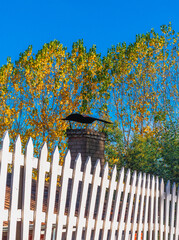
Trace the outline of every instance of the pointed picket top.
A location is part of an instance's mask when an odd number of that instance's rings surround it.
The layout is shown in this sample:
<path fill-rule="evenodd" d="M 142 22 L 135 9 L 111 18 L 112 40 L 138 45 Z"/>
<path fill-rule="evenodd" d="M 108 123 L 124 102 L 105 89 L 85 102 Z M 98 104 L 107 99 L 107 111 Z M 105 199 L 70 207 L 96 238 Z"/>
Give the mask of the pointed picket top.
<path fill-rule="evenodd" d="M 121 180 L 124 176 L 125 171 L 124 167 L 122 167 L 119 174 L 120 174 L 120 175 Z"/>
<path fill-rule="evenodd" d="M 172 186 L 172 192 L 176 192 L 176 183 L 174 182 Z"/>
<path fill-rule="evenodd" d="M 20 175 L 20 165 L 23 165 L 21 151 L 21 143 L 20 136 L 19 134 L 16 138 L 14 145 L 14 151 L 12 168 L 11 193 L 11 202 L 9 212 L 9 220 L 8 224 L 9 234 L 9 239 L 15 240 L 16 236 L 16 230 L 18 215 L 18 207 L 19 197 L 22 198 L 22 188 L 21 190 L 22 184 L 22 182 L 20 183 L 21 185 L 20 187 L 19 185 Z M 20 190 L 20 196 L 19 193 L 19 188 Z M 22 207 L 21 205 L 20 208 Z"/>
<path fill-rule="evenodd" d="M 22 146 L 21 141 L 20 135 L 18 135 L 15 140 L 15 142 L 14 146 L 15 144 L 14 149 L 15 149 L 20 146 L 21 149 L 21 144 Z"/>
<path fill-rule="evenodd" d="M 142 172 L 139 172 L 138 175 L 138 179 L 142 178 Z"/>
<path fill-rule="evenodd" d="M 2 138 L 2 152 L 6 149 L 7 152 L 7 148 L 9 152 L 9 144 L 10 142 L 8 130 L 7 132 L 6 130 Z"/>
<path fill-rule="evenodd" d="M 159 184 L 164 185 L 164 181 L 162 177 L 160 181 L 161 183 Z"/>
<path fill-rule="evenodd" d="M 47 147 L 47 143 L 45 142 L 44 142 L 40 151 L 40 159 L 44 154 L 46 156 L 48 151 Z M 46 158 L 43 158 L 44 161 L 46 161 Z"/>
<path fill-rule="evenodd" d="M 111 176 L 111 180 L 109 181 L 114 182 L 116 180 L 117 170 L 117 168 L 115 164 L 112 170 Z"/>
<path fill-rule="evenodd" d="M 30 136 L 26 144 L 25 151 L 27 153 L 32 151 L 33 153 L 34 149 L 33 142 L 31 137 Z"/>
<path fill-rule="evenodd" d="M 63 169 L 65 169 L 65 167 L 70 167 L 71 159 L 71 153 L 69 149 L 68 149 L 65 156 L 64 160 Z"/>
<path fill-rule="evenodd" d="M 54 149 L 53 153 L 52 154 L 52 161 L 56 160 L 57 161 L 58 160 L 59 162 L 59 150 L 57 145 Z"/>
<path fill-rule="evenodd" d="M 117 168 L 115 164 L 112 170 L 112 175 L 111 173 L 112 176 L 117 174 Z"/>
<path fill-rule="evenodd" d="M 78 154 L 75 160 L 75 169 L 79 167 L 80 166 L 81 166 L 82 161 L 81 157 L 81 153 L 78 153 Z"/>
<path fill-rule="evenodd" d="M 60 155 L 58 146 L 57 145 L 54 149 L 54 150 L 52 154 L 52 164 L 56 166 L 57 165 L 59 169 L 60 166 L 60 170 L 62 168 L 59 164 L 59 161 Z M 61 172 L 57 173 L 60 174 L 61 174 Z"/>
<path fill-rule="evenodd" d="M 140 172 L 139 171 L 138 175 L 137 179 L 138 177 L 138 182 L 142 180 L 142 172 Z M 141 186 L 140 185 L 140 187 L 141 187 Z"/>
<path fill-rule="evenodd" d="M 132 178 L 132 184 L 135 180 L 136 181 L 137 176 L 137 172 L 136 169 L 133 173 Z"/>
<path fill-rule="evenodd" d="M 109 175 L 108 174 L 108 169 L 109 171 L 108 162 L 106 162 L 104 166 L 103 176 Z"/>
<path fill-rule="evenodd" d="M 95 173 L 95 172 L 100 171 L 101 166 L 100 163 L 100 159 L 97 159 L 97 160 L 94 167 L 94 175 Z"/>
<path fill-rule="evenodd" d="M 168 180 L 166 186 L 166 193 L 168 191 L 169 193 L 170 189 L 170 180 Z"/>
<path fill-rule="evenodd" d="M 129 178 L 130 178 L 131 174 L 131 170 L 129 169 L 128 168 L 126 175 L 126 179 Z"/>
<path fill-rule="evenodd" d="M 148 174 L 147 177 L 147 182 L 150 182 L 150 174 Z"/>
<path fill-rule="evenodd" d="M 19 156 L 18 161 L 20 161 L 20 164 L 23 165 L 24 163 L 24 158 L 21 157 L 21 151 L 22 147 L 20 135 L 19 134 L 16 138 L 14 146 L 14 153 L 16 154 L 20 154 L 20 158 Z"/>
<path fill-rule="evenodd" d="M 87 169 L 90 168 L 91 170 L 91 164 L 92 166 L 91 161 L 91 157 L 87 157 L 87 159 L 85 163 L 84 170 L 85 173 Z M 91 172 L 91 171 L 90 170 L 90 172 Z"/>

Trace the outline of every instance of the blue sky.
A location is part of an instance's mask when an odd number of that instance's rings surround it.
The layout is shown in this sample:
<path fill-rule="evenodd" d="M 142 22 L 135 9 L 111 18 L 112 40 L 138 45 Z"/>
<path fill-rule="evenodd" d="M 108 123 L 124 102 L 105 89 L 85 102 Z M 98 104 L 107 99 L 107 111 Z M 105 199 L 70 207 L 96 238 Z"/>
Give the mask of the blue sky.
<path fill-rule="evenodd" d="M 10 56 L 13 62 L 18 59 L 19 53 L 25 51 L 29 45 L 33 45 L 33 52 L 35 53 L 42 48 L 43 44 L 51 41 L 55 39 L 59 40 L 70 51 L 72 44 L 79 39 L 84 39 L 84 45 L 88 48 L 94 44 L 97 46 L 97 51 L 105 55 L 111 46 L 124 41 L 128 44 L 134 41 L 136 34 L 149 32 L 151 28 L 159 32 L 161 25 L 171 22 L 174 30 L 179 33 L 179 1 L 165 0 L 153 0 L 149 1 L 143 0 L 113 0 L 109 1 L 103 0 L 85 0 L 81 1 L 77 0 L 47 0 L 42 1 L 36 0 L 26 1 L 20 0 L 14 1 L 10 0 L 8 1 L 1 1 L 0 8 L 0 21 L 1 25 L 0 44 L 0 66 L 6 63 L 7 57 Z"/>

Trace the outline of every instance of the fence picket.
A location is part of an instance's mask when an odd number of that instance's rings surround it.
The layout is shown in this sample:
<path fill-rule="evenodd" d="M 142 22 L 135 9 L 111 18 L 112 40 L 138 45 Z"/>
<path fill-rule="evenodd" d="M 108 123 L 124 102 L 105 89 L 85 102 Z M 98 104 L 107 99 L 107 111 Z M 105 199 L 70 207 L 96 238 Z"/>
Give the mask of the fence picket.
<path fill-rule="evenodd" d="M 13 154 L 9 152 L 9 138 L 7 131 L 3 138 L 2 148 L 0 151 L 0 239 L 2 239 L 4 230 L 7 230 L 9 240 L 21 239 L 24 240 L 29 239 L 29 230 L 33 228 L 33 240 L 39 240 L 43 229 L 44 233 L 44 239 L 48 240 L 52 239 L 65 239 L 69 240 L 74 239 L 73 231 L 75 231 L 75 239 L 98 240 L 99 238 L 104 240 L 127 239 L 143 239 L 178 240 L 179 234 L 179 187 L 176 194 L 176 184 L 174 183 L 172 187 L 172 193 L 170 193 L 170 181 L 167 182 L 165 192 L 163 179 L 159 182 L 159 178 L 148 175 L 146 181 L 146 174 L 139 173 L 138 178 L 136 170 L 132 176 L 132 182 L 130 186 L 131 176 L 130 169 L 128 170 L 124 181 L 124 168 L 121 169 L 118 182 L 116 182 L 116 177 L 117 171 L 115 166 L 113 169 L 112 174 L 110 179 L 108 179 L 108 163 L 105 164 L 104 170 L 102 178 L 100 176 L 100 160 L 96 162 L 94 174 L 91 174 L 91 159 L 88 158 L 83 173 L 81 170 L 81 157 L 79 153 L 73 170 L 70 168 L 71 160 L 70 151 L 68 151 L 65 157 L 63 166 L 59 166 L 59 152 L 57 146 L 54 151 L 51 164 L 47 160 L 47 145 L 43 144 L 39 160 L 33 157 L 33 145 L 31 137 L 28 141 L 25 152 L 25 157 L 21 153 L 21 141 L 19 136 L 16 140 Z M 33 168 L 37 168 L 38 162 L 38 170 L 36 186 L 37 191 L 35 211 L 30 208 L 31 198 L 32 176 Z M 6 186 L 8 165 L 12 163 L 10 206 L 9 210 L 5 209 L 5 202 L 6 190 L 9 191 L 9 186 Z M 47 209 L 47 213 L 43 212 L 43 201 L 45 185 L 45 174 L 50 171 L 50 181 L 48 193 Z M 61 182 L 58 206 L 58 214 L 54 213 L 54 208 L 56 204 L 57 176 L 61 176 Z M 72 189 L 70 199 L 69 209 L 67 214 L 65 209 L 66 205 L 67 195 L 71 187 L 68 183 L 72 178 Z M 21 168 L 23 171 L 23 176 L 22 191 L 20 187 Z M 22 193 L 22 208 L 19 203 L 20 190 Z M 77 203 L 79 212 L 75 212 Z M 6 225 L 8 219 L 8 226 L 3 226 L 4 221 Z M 90 208 L 85 208 L 88 202 Z M 85 215 L 85 209 L 87 212 L 87 218 Z M 20 225 L 22 227 L 20 232 L 19 230 Z M 66 235 L 61 234 L 66 231 Z M 91 183 L 90 193 L 89 189 Z"/>
<path fill-rule="evenodd" d="M 92 179 L 92 175 L 90 174 L 91 170 L 91 159 L 90 156 L 87 160 L 87 163 L 86 161 L 85 166 L 83 178 L 82 193 L 80 201 L 79 216 L 77 220 L 77 228 L 76 239 L 82 239 L 82 235 L 83 227 L 85 227 L 86 222 L 86 218 L 84 217 L 85 211 L 85 207 L 87 199 L 88 190 L 89 188 L 89 184 L 91 183 Z"/>
<path fill-rule="evenodd" d="M 62 235 L 63 225 L 66 225 L 67 219 L 65 213 L 65 207 L 67 195 L 68 184 L 69 178 L 72 178 L 72 169 L 70 168 L 71 158 L 70 151 L 68 150 L 67 154 L 66 154 L 62 171 L 61 182 L 60 194 L 59 199 L 59 209 L 57 217 L 57 227 L 56 234 L 55 238 L 56 240 L 61 239 Z"/>
<path fill-rule="evenodd" d="M 119 179 L 118 184 L 117 182 L 117 187 L 115 200 L 114 205 L 114 209 L 111 222 L 110 234 L 110 238 L 111 240 L 115 239 L 115 235 L 118 225 L 118 221 L 117 221 L 120 204 L 121 196 L 121 194 L 123 190 L 124 186 L 123 182 L 124 176 L 124 168 L 122 168 L 120 172 Z"/>
<path fill-rule="evenodd" d="M 179 185 L 177 191 L 177 197 L 176 195 L 177 200 L 176 203 L 177 201 L 176 212 L 176 217 L 175 232 L 175 240 L 178 240 L 179 236 Z"/>
<path fill-rule="evenodd" d="M 41 223 L 44 222 L 45 222 L 45 215 L 43 211 L 42 212 L 43 206 L 44 187 L 45 183 L 45 173 L 48 172 L 49 172 L 50 164 L 51 163 L 47 162 L 47 145 L 45 142 L 41 150 L 39 162 L 38 167 L 38 174 L 36 190 L 36 207 L 34 215 L 34 223 L 33 238 L 34 240 L 38 240 L 40 238 L 41 228 Z"/>
<path fill-rule="evenodd" d="M 9 142 L 10 142 L 9 138 L 8 131 L 6 131 L 3 137 L 2 142 L 2 148 L 0 158 L 0 239 L 2 239 L 3 223 L 3 221 L 7 221 L 8 219 L 8 212 L 7 208 L 6 210 L 4 209 L 5 201 L 6 186 L 7 174 L 8 164 L 11 164 L 12 162 L 12 154 L 9 153 Z"/>
<path fill-rule="evenodd" d="M 158 215 L 159 217 L 158 213 L 158 209 L 159 193 L 159 180 L 157 176 L 156 178 L 156 184 L 155 199 L 155 224 L 154 235 L 155 239 L 158 239 L 159 228 L 159 224 L 158 220 L 159 222 Z"/>
<path fill-rule="evenodd" d="M 33 212 L 30 208 L 31 196 L 32 176 L 32 170 L 33 168 L 37 168 L 37 159 L 33 158 L 33 145 L 32 140 L 30 137 L 27 143 L 25 153 L 24 164 L 24 168 L 23 191 L 22 210 L 22 227 L 21 238 L 24 239 L 28 239 L 29 233 L 29 222 L 32 221 L 33 221 Z"/>
<path fill-rule="evenodd" d="M 132 240 L 134 240 L 136 228 L 137 222 L 137 216 L 139 204 L 139 198 L 141 191 L 141 184 L 142 176 L 141 171 L 138 176 L 138 181 L 136 191 L 135 201 L 134 210 L 134 215 L 132 221 L 132 229 L 131 233 L 132 237 Z"/>
<path fill-rule="evenodd" d="M 147 178 L 147 187 L 146 191 L 147 189 L 145 204 L 144 213 L 144 217 L 143 232 L 143 239 L 147 239 L 148 223 L 148 219 L 149 205 L 150 189 L 150 175 L 148 175 Z"/>
<path fill-rule="evenodd" d="M 129 190 L 130 190 L 130 177 L 131 175 L 130 170 L 128 170 L 126 176 L 126 181 L 124 191 L 124 196 L 122 206 L 122 208 L 119 221 L 118 230 L 118 240 L 122 239 L 122 235 L 124 228 L 124 220 L 126 209 L 127 202 Z"/>
<path fill-rule="evenodd" d="M 101 185 L 100 197 L 98 209 L 96 220 L 94 236 L 94 240 L 100 239 L 99 238 L 100 229 L 102 229 L 103 223 L 102 216 L 104 204 L 105 198 L 106 189 L 109 185 L 108 174 L 108 163 L 106 163 L 104 167 L 104 169 Z"/>
<path fill-rule="evenodd" d="M 21 156 L 21 143 L 20 136 L 17 137 L 15 144 L 13 158 L 12 177 L 12 181 L 11 196 L 11 200 L 9 214 L 9 224 L 8 229 L 9 227 L 8 235 L 8 239 L 11 240 L 15 240 L 16 236 L 16 230 L 17 222 L 18 218 L 21 218 L 21 210 L 18 210 L 19 185 L 20 175 L 20 168 L 24 163 L 24 159 L 22 154 Z"/>
<path fill-rule="evenodd" d="M 146 193 L 145 189 L 146 191 L 145 185 L 146 187 L 146 175 L 144 172 L 143 176 L 142 189 L 141 198 L 141 202 L 139 212 L 139 216 L 138 229 L 138 233 L 137 240 L 141 240 L 142 225 L 143 219 L 144 203 L 144 198 Z"/>
<path fill-rule="evenodd" d="M 88 240 L 91 238 L 91 232 L 94 227 L 95 222 L 93 218 L 95 205 L 97 193 L 98 185 L 99 187 L 101 183 L 100 170 L 100 160 L 97 160 L 96 164 L 94 169 L 95 169 L 92 181 L 92 190 L 90 196 L 90 203 L 89 210 L 87 216 L 86 226 L 85 239 Z"/>
<path fill-rule="evenodd" d="M 48 208 L 46 218 L 46 223 L 45 238 L 46 240 L 50 240 L 51 239 L 52 231 L 52 225 L 56 223 L 56 214 L 54 214 L 55 199 L 56 193 L 57 180 L 57 176 L 61 176 L 62 167 L 60 166 L 59 165 L 59 154 L 58 147 L 56 147 L 53 153 L 51 165 L 50 174 L 50 185 L 48 197 Z"/>
<path fill-rule="evenodd" d="M 168 240 L 169 228 L 169 208 L 171 195 L 170 194 L 170 181 L 168 181 L 166 186 L 165 201 L 165 224 L 164 239 L 167 240 Z"/>
<path fill-rule="evenodd" d="M 127 218 L 125 232 L 125 240 L 128 240 L 129 236 L 129 232 L 131 227 L 131 219 L 132 209 L 134 197 L 135 192 L 136 188 L 136 178 L 137 174 L 135 170 L 132 177 L 132 183 L 130 189 L 130 199 L 128 209 Z"/>
<path fill-rule="evenodd" d="M 153 238 L 153 223 L 154 207 L 154 199 L 155 183 L 155 178 L 156 177 L 152 176 L 151 190 L 150 193 L 150 204 L 149 219 L 149 230 L 148 232 L 149 240 L 152 240 Z"/>
<path fill-rule="evenodd" d="M 82 180 L 81 163 L 81 154 L 78 154 L 75 164 L 74 170 L 73 173 L 73 177 L 72 190 L 70 200 L 70 210 L 68 216 L 67 223 L 67 233 L 66 238 L 68 239 L 72 239 L 73 226 L 76 226 L 76 222 L 75 211 L 77 197 L 79 182 L 80 181 Z"/>
<path fill-rule="evenodd" d="M 174 228 L 174 217 L 175 205 L 176 191 L 176 187 L 175 182 L 172 187 L 172 193 L 171 204 L 170 219 L 170 230 L 169 234 L 170 236 L 170 240 L 173 240 Z"/>
<path fill-rule="evenodd" d="M 103 228 L 103 232 L 102 239 L 105 240 L 106 240 L 108 235 L 108 231 L 110 228 L 111 221 L 110 220 L 110 216 L 112 208 L 113 198 L 114 192 L 116 189 L 117 182 L 116 181 L 116 177 L 117 171 L 116 166 L 114 166 L 112 172 L 112 176 L 110 181 L 109 192 L 107 203 L 107 207 L 106 209 L 104 221 Z"/>
<path fill-rule="evenodd" d="M 165 199 L 164 192 L 164 183 L 163 179 L 161 179 L 160 186 L 160 219 L 159 228 L 159 232 L 160 240 L 163 240 L 164 224 L 163 226 L 164 214 L 164 197 Z"/>

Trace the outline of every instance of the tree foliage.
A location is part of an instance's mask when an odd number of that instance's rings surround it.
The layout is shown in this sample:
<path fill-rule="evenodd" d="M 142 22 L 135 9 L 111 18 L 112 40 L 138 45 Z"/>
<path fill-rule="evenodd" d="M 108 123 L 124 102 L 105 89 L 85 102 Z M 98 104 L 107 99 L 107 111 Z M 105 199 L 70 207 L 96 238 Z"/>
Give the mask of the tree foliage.
<path fill-rule="evenodd" d="M 112 120 L 116 124 L 111 128 L 107 127 L 108 138 L 106 150 L 106 157 L 110 164 L 117 163 L 118 167 L 124 166 L 139 170 L 167 176 L 172 179 L 177 177 L 178 165 L 177 151 L 178 147 L 178 135 L 172 139 L 173 130 L 178 124 L 177 114 L 178 110 L 178 95 L 179 83 L 178 79 L 179 63 L 179 34 L 174 32 L 170 24 L 161 27 L 160 35 L 153 30 L 148 33 L 136 36 L 135 42 L 128 45 L 124 43 L 116 45 L 109 49 L 106 56 L 101 57 L 93 45 L 88 51 L 81 40 L 74 43 L 70 52 L 61 43 L 55 40 L 45 45 L 34 55 L 31 45 L 25 52 L 20 54 L 19 59 L 13 64 L 9 58 L 7 64 L 0 68 L 0 132 L 1 138 L 5 130 L 9 129 L 11 138 L 15 139 L 16 135 L 21 133 L 24 146 L 30 135 L 33 139 L 37 149 L 41 146 L 43 141 L 47 141 L 49 149 L 53 149 L 53 143 L 58 143 L 62 157 L 66 146 L 65 131 L 68 125 L 62 118 L 73 112 L 79 112 L 89 114 L 96 114 L 101 117 Z M 166 122 L 175 123 L 173 128 L 168 126 Z"/>

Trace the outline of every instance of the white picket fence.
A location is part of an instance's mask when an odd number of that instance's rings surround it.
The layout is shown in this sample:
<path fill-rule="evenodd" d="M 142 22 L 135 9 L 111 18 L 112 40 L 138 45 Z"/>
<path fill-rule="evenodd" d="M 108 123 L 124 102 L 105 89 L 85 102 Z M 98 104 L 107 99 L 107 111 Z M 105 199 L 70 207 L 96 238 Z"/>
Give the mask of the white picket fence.
<path fill-rule="evenodd" d="M 69 240 L 74 239 L 80 240 L 115 239 L 122 240 L 135 239 L 166 240 L 179 239 L 179 188 L 176 194 L 176 187 L 175 183 L 170 188 L 170 182 L 165 186 L 163 180 L 159 181 L 158 177 L 148 175 L 134 172 L 132 176 L 130 170 L 127 171 L 126 176 L 123 167 L 121 170 L 117 179 L 117 174 L 116 167 L 113 168 L 111 176 L 109 176 L 109 170 L 107 162 L 104 167 L 102 177 L 100 174 L 101 169 L 99 159 L 96 163 L 94 173 L 91 175 L 91 162 L 90 157 L 87 159 L 84 172 L 81 171 L 81 157 L 78 153 L 74 169 L 70 168 L 71 159 L 70 156 L 70 151 L 67 152 L 63 166 L 59 166 L 59 153 L 58 148 L 55 148 L 51 163 L 47 161 L 47 144 L 43 145 L 39 159 L 33 157 L 33 147 L 32 138 L 28 142 L 26 148 L 25 157 L 21 152 L 21 144 L 20 137 L 17 138 L 13 154 L 9 150 L 9 137 L 7 131 L 3 137 L 2 148 L 0 154 L 0 239 L 5 239 L 5 234 L 7 231 L 7 239 L 11 240 L 16 239 L 16 231 L 21 231 L 21 240 L 34 239 L 65 239 Z M 12 164 L 11 200 L 9 209 L 5 209 L 5 201 L 8 164 Z M 36 201 L 34 210 L 30 208 L 31 200 L 32 174 L 33 169 L 38 169 L 38 175 L 36 187 Z M 45 175 L 48 171 L 50 174 L 50 180 L 48 193 L 47 212 L 43 212 L 44 197 Z M 71 182 L 71 195 L 67 210 L 66 205 L 69 179 Z M 59 189 L 58 211 L 54 212 L 57 190 Z M 20 189 L 20 170 L 23 166 L 23 180 L 22 189 Z M 18 209 L 19 197 L 19 192 L 22 192 L 22 207 Z M 61 180 L 60 188 L 57 185 L 57 177 L 60 176 Z M 32 231 L 32 238 L 28 238 Z M 81 186 L 78 193 L 79 185 Z"/>

